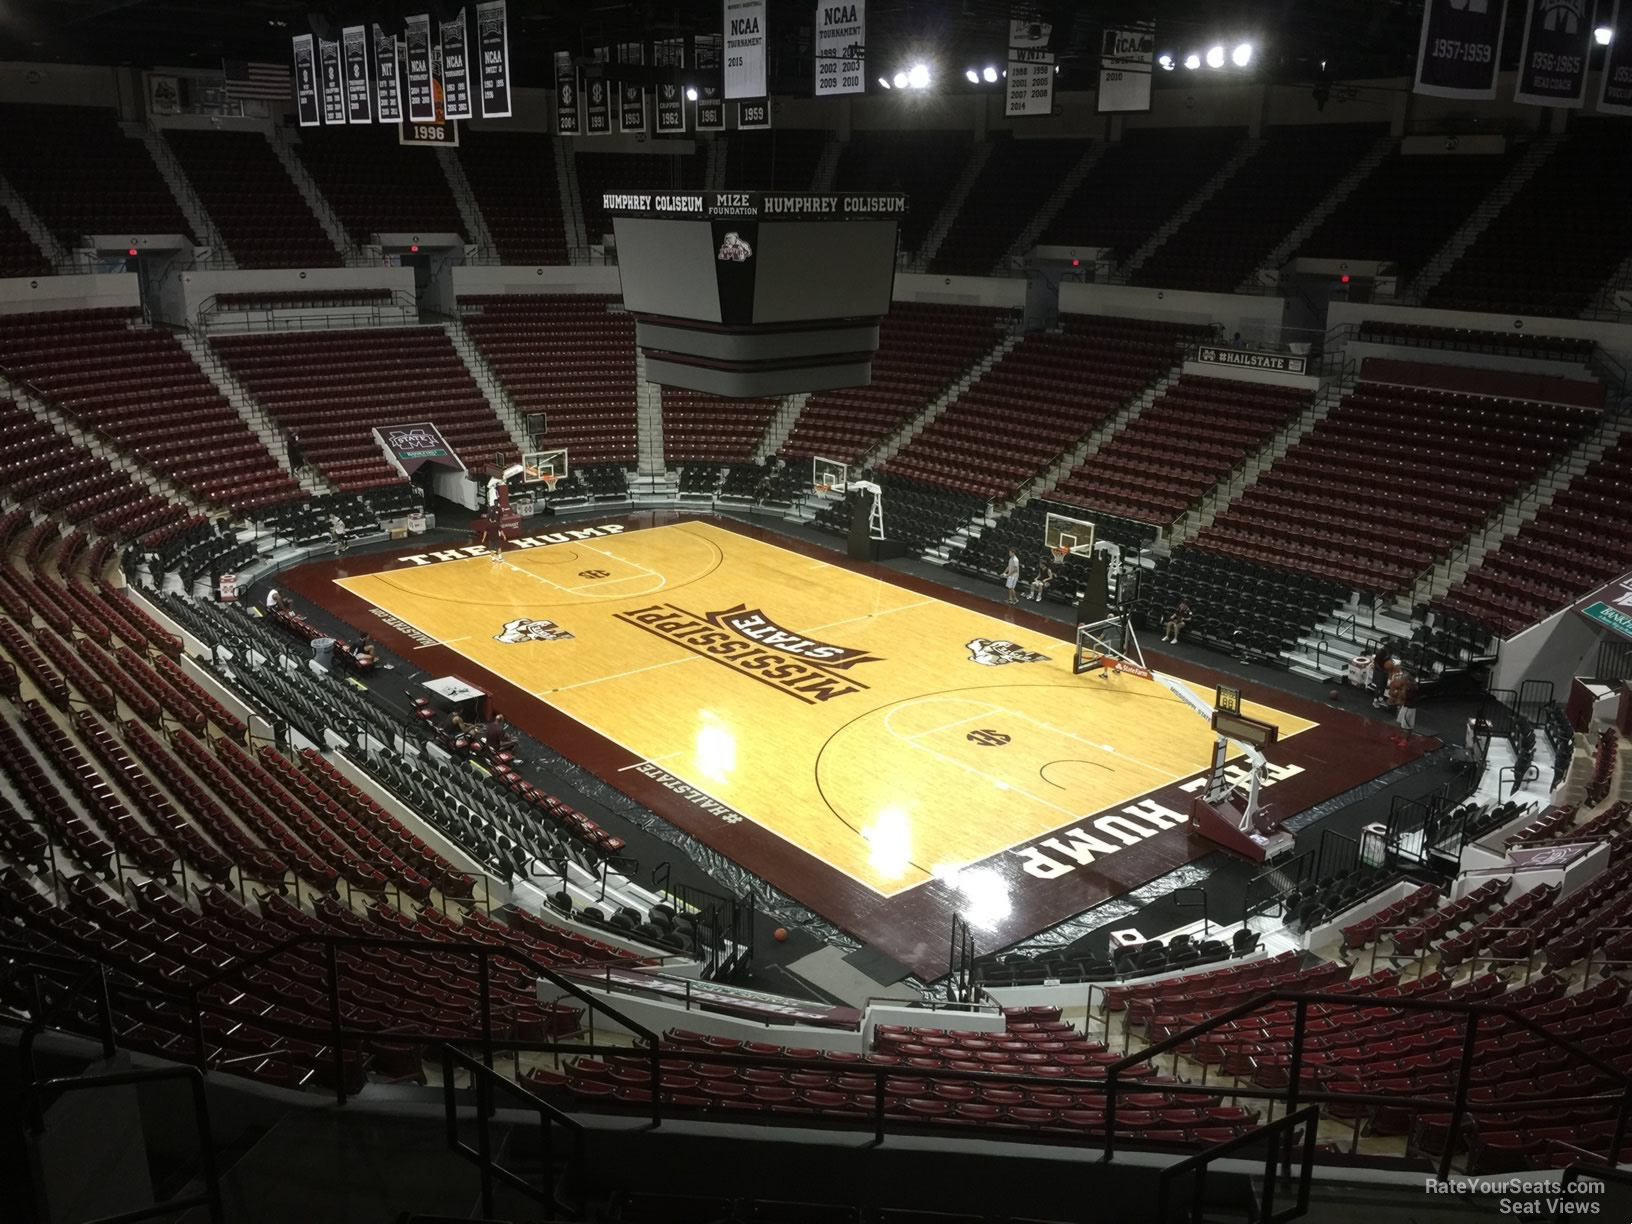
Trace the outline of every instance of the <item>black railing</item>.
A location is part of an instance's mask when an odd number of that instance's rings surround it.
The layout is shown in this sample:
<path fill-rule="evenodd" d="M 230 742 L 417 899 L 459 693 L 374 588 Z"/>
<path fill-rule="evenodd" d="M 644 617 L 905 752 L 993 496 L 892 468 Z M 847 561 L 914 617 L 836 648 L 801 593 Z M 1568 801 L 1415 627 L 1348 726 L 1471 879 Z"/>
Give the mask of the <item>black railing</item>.
<path fill-rule="evenodd" d="M 1309 1200 L 1319 1119 L 1318 1107 L 1306 1106 L 1260 1128 L 1215 1145 L 1191 1157 L 1160 1170 L 1158 1176 L 1155 1218 L 1158 1224 L 1169 1224 L 1172 1214 L 1174 1182 L 1187 1174 L 1193 1174 L 1186 1218 L 1192 1224 L 1204 1224 L 1206 1217 L 1206 1178 L 1211 1164 L 1242 1149 L 1264 1144 L 1264 1168 L 1259 1199 L 1253 1219 L 1256 1224 L 1282 1224 L 1306 1214 Z M 1283 1136 L 1290 1140 L 1292 1131 L 1301 1125 L 1304 1129 L 1296 1204 L 1279 1212 L 1275 1210 L 1277 1148 Z"/>
<path fill-rule="evenodd" d="M 1611 640 L 1601 643 L 1598 650 L 1594 670 L 1591 678 L 1601 681 L 1632 679 L 1632 642 Z"/>

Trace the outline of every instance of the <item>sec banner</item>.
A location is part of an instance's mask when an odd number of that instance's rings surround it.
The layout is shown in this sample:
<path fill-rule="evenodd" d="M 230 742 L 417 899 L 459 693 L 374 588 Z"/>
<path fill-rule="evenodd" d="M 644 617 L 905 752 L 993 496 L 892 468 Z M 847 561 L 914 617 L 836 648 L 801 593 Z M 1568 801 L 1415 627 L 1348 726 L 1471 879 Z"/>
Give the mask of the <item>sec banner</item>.
<path fill-rule="evenodd" d="M 1428 95 L 1467 99 L 1495 99 L 1496 77 L 1500 57 L 1506 0 L 1425 0 L 1414 92 Z"/>
<path fill-rule="evenodd" d="M 766 73 L 766 37 L 767 25 L 766 0 L 724 0 L 724 38 L 725 44 L 724 99 L 761 98 L 767 96 Z"/>
<path fill-rule="evenodd" d="M 854 0 L 849 3 L 818 3 L 815 42 L 815 96 L 829 96 L 864 92 L 865 22 L 865 0 Z"/>

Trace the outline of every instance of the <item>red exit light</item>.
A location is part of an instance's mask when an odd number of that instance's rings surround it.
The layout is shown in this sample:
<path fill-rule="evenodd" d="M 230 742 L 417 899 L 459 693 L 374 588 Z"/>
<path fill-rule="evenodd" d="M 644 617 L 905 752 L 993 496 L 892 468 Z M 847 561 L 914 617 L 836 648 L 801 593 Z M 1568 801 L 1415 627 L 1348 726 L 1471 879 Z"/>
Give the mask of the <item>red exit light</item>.
<path fill-rule="evenodd" d="M 134 247 L 128 248 L 128 256 L 134 257 L 138 255 L 138 249 Z"/>
<path fill-rule="evenodd" d="M 1350 282 L 1350 278 L 1348 274 L 1342 274 L 1340 279 L 1342 284 L 1347 284 Z"/>

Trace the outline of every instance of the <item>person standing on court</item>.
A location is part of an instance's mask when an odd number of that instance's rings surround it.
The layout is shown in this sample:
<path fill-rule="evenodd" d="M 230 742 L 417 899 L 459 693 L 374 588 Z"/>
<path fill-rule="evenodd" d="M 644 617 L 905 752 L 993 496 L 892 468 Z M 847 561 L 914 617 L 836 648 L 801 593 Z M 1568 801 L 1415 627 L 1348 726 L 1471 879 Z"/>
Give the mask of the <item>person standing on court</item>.
<path fill-rule="evenodd" d="M 1008 558 L 1004 572 L 1004 579 L 1007 590 L 1007 603 L 1013 605 L 1017 603 L 1017 587 L 1020 571 L 1020 565 L 1016 551 L 1012 547 L 1008 553 Z"/>
<path fill-rule="evenodd" d="M 1398 726 L 1408 737 L 1414 735 L 1419 687 L 1418 682 L 1413 674 L 1401 668 L 1397 674 L 1398 678 L 1394 685 L 1397 708 L 1396 722 Z"/>

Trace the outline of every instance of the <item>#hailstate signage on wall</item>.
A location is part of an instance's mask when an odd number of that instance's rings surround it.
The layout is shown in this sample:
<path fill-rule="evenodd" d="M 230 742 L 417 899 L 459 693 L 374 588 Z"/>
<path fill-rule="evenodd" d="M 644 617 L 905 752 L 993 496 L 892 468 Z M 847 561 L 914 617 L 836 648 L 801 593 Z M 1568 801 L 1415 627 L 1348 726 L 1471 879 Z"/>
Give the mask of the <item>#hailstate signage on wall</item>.
<path fill-rule="evenodd" d="M 1197 348 L 1195 360 L 1202 363 L 1303 375 L 1307 369 L 1307 358 L 1297 355 L 1204 347 Z"/>

